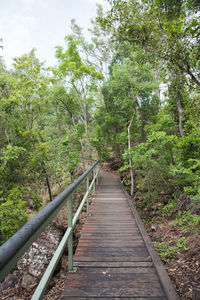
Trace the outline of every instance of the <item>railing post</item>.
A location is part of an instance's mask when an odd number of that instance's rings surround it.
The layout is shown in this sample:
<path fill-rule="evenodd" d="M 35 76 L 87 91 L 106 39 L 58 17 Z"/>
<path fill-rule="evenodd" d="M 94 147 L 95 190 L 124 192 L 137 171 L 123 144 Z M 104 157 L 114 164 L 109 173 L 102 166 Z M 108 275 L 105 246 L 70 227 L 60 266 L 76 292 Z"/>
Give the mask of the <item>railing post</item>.
<path fill-rule="evenodd" d="M 99 163 L 97 166 L 97 178 L 96 181 L 98 185 L 99 182 Z"/>
<path fill-rule="evenodd" d="M 73 267 L 73 236 L 72 219 L 72 194 L 69 198 L 68 203 L 68 228 L 71 228 L 71 232 L 68 239 L 68 270 L 71 271 L 72 271 Z"/>
<path fill-rule="evenodd" d="M 89 214 L 89 195 L 87 196 L 86 205 L 86 211 L 88 217 Z M 90 191 L 89 190 L 89 174 L 86 179 L 86 192 Z"/>
<path fill-rule="evenodd" d="M 94 179 L 93 186 L 93 194 L 95 194 L 95 181 Z M 95 177 L 95 167 L 93 170 L 93 180 Z"/>

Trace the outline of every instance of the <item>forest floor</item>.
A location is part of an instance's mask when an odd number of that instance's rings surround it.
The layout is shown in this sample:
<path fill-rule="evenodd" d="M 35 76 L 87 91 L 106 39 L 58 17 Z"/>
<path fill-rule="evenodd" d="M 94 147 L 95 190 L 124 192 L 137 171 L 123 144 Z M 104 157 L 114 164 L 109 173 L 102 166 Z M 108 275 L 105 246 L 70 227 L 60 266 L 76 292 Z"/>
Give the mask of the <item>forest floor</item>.
<path fill-rule="evenodd" d="M 179 294 L 181 299 L 188 300 L 190 299 L 195 300 L 200 300 L 200 225 L 191 227 L 191 226 L 178 227 L 171 224 L 171 218 L 165 217 L 153 223 L 144 223 L 145 218 L 149 219 L 152 215 L 152 211 L 150 212 L 147 211 L 142 213 L 142 218 L 147 231 L 153 242 L 160 246 L 158 251 L 162 260 L 175 287 Z M 182 244 L 178 241 L 183 241 L 186 242 Z"/>

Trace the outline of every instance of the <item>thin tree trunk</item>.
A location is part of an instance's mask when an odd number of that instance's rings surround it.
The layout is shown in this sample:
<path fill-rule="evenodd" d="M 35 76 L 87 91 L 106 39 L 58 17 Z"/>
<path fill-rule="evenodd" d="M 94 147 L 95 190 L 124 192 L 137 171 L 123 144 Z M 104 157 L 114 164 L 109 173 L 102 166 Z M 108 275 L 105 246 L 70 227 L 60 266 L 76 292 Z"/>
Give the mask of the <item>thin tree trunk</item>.
<path fill-rule="evenodd" d="M 82 158 L 83 169 L 86 170 L 85 165 L 84 153 L 83 148 L 83 143 L 81 139 L 80 138 L 81 149 L 83 160 Z"/>
<path fill-rule="evenodd" d="M 183 125 L 182 118 L 183 120 L 183 115 L 182 111 L 183 112 L 180 98 L 181 98 L 180 92 L 178 90 L 176 97 L 176 103 L 178 114 L 179 130 L 179 132 L 182 138 L 183 134 Z"/>
<path fill-rule="evenodd" d="M 88 143 L 88 148 L 89 156 L 90 160 L 92 158 L 91 147 L 91 143 L 89 135 L 88 127 L 87 116 L 87 105 L 88 104 L 84 103 L 84 122 L 86 134 L 87 141 Z"/>
<path fill-rule="evenodd" d="M 46 183 L 48 190 L 50 202 L 51 201 L 53 200 L 52 195 L 50 184 L 48 176 L 44 163 L 42 163 L 42 166 L 43 172 L 45 176 Z"/>
<path fill-rule="evenodd" d="M 73 183 L 73 173 L 72 172 L 68 173 L 70 174 L 70 182 Z"/>
<path fill-rule="evenodd" d="M 159 78 L 160 71 L 162 64 L 162 62 L 160 62 L 158 69 L 154 71 L 155 78 L 158 82 Z M 160 100 L 160 88 L 158 87 L 155 91 L 155 93 L 159 98 Z"/>
<path fill-rule="evenodd" d="M 81 149 L 82 157 L 84 158 L 83 144 L 82 139 L 80 139 Z M 86 171 L 85 164 L 85 160 L 83 159 L 82 161 L 84 171 L 85 169 Z M 72 115 L 72 120 L 74 127 L 76 126 L 73 116 Z"/>
<path fill-rule="evenodd" d="M 130 156 L 129 159 L 129 166 L 130 170 L 131 182 L 131 196 L 133 196 L 134 188 L 134 179 L 133 175 L 132 160 Z M 130 132 L 130 128 L 132 124 L 133 120 L 132 118 L 131 120 L 128 127 L 128 150 L 130 150 L 131 146 Z"/>
<path fill-rule="evenodd" d="M 75 85 L 73 85 L 79 97 L 78 98 L 80 106 L 81 109 L 84 117 L 83 120 L 84 118 L 84 124 L 86 135 L 87 140 L 88 144 L 88 148 L 89 156 L 90 160 L 92 158 L 91 143 L 88 130 L 87 112 L 87 102 L 86 104 L 87 99 L 85 91 L 84 86 L 81 81 L 82 89 L 84 96 L 83 96 L 85 101 L 84 102 L 83 104 L 81 101 L 82 97 L 81 93 L 77 88 Z"/>

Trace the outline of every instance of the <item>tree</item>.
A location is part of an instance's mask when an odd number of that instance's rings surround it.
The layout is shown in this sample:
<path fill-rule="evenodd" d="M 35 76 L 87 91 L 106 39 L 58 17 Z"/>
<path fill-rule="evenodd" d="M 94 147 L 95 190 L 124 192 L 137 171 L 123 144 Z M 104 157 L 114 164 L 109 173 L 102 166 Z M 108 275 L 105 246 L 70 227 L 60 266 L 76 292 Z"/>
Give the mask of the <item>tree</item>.
<path fill-rule="evenodd" d="M 41 141 L 41 135 L 38 129 L 39 121 L 46 112 L 46 105 L 48 102 L 48 96 L 47 92 L 49 79 L 44 69 L 32 50 L 30 53 L 14 60 L 14 69 L 8 73 L 2 66 L 1 71 L 1 99 L 0 103 L 1 121 L 0 129 L 2 138 L 0 144 L 1 155 L 0 160 L 0 170 L 1 206 L 4 219 L 0 229 L 3 240 L 19 229 L 27 219 L 26 211 L 27 207 L 37 210 L 41 205 L 41 200 L 35 189 L 29 188 L 37 181 L 42 183 L 44 176 L 47 181 L 46 165 L 48 161 L 48 151 L 44 150 L 44 145 Z M 9 219 L 13 215 L 9 211 L 9 206 L 12 202 L 16 207 L 16 222 L 12 223 Z M 13 228 L 6 231 L 7 225 L 13 223 Z M 21 218 L 19 214 L 21 209 Z M 13 196 L 16 192 L 16 197 Z"/>
<path fill-rule="evenodd" d="M 80 56 L 78 51 L 78 47 L 79 41 L 75 40 L 72 35 L 65 38 L 68 43 L 68 47 L 66 51 L 63 50 L 62 47 L 57 47 L 56 56 L 59 60 L 58 73 L 61 78 L 67 78 L 66 86 L 70 92 L 74 100 L 79 106 L 79 118 L 81 122 L 83 122 L 88 145 L 88 152 L 90 159 L 92 155 L 91 143 L 89 133 L 89 121 L 90 117 L 89 112 L 94 106 L 94 94 L 97 90 L 97 81 L 104 79 L 101 73 L 97 72 L 94 66 L 84 64 Z"/>
<path fill-rule="evenodd" d="M 200 87 L 200 82 L 198 78 L 200 70 L 197 63 L 199 55 L 198 39 L 199 35 L 199 25 L 198 16 L 192 11 L 187 10 L 187 5 L 181 5 L 186 1 L 139 1 L 135 0 L 133 1 L 116 0 L 111 1 L 112 7 L 106 18 L 98 18 L 103 26 L 112 28 L 114 36 L 120 41 L 127 41 L 133 45 L 138 45 L 168 65 L 169 69 L 173 66 L 176 65 L 183 74 L 188 75 L 192 82 Z"/>
<path fill-rule="evenodd" d="M 130 157 L 132 160 L 132 164 L 136 177 L 136 191 L 145 195 L 145 204 L 148 206 L 153 203 L 159 201 L 166 203 L 168 200 L 168 195 L 171 196 L 175 190 L 173 186 L 170 166 L 174 164 L 175 152 L 177 141 L 174 123 L 170 115 L 164 111 L 161 111 L 157 116 L 157 122 L 146 127 L 147 136 L 147 140 L 126 150 L 124 154 L 125 164 L 123 170 L 128 168 Z"/>
<path fill-rule="evenodd" d="M 154 93 L 157 84 L 155 80 L 151 64 L 147 61 L 138 60 L 139 55 L 143 55 L 139 50 L 131 53 L 129 58 L 123 59 L 121 63 L 112 65 L 112 73 L 108 81 L 104 83 L 102 90 L 104 101 L 104 114 L 105 114 L 103 127 L 105 127 L 104 132 L 104 136 L 108 139 L 110 144 L 115 152 L 117 157 L 121 159 L 121 157 L 125 144 L 127 147 L 127 133 L 128 127 L 132 119 L 132 133 L 133 131 L 135 136 L 132 141 L 135 143 L 145 138 L 144 126 L 150 121 L 153 114 L 157 111 L 159 100 Z"/>
<path fill-rule="evenodd" d="M 95 67 L 98 72 L 102 73 L 105 79 L 107 79 L 109 75 L 109 66 L 113 56 L 115 52 L 116 45 L 113 41 L 111 37 L 112 37 L 112 33 L 110 29 L 103 29 L 96 19 L 91 20 L 91 28 L 88 29 L 91 37 L 91 41 L 89 43 L 83 36 L 81 27 L 76 24 L 75 20 L 71 20 L 71 28 L 73 35 L 76 40 L 80 41 L 79 47 L 82 55 L 83 55 L 83 59 L 84 63 Z M 98 18 L 103 18 L 105 15 L 103 8 L 100 4 L 97 4 L 97 9 L 96 13 Z"/>

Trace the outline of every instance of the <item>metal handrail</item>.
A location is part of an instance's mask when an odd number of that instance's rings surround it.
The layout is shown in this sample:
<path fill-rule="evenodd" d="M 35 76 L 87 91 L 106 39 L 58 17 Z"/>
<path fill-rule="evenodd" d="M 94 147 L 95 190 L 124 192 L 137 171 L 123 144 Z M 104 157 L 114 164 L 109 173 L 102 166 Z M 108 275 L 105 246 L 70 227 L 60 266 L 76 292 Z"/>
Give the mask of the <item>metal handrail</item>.
<path fill-rule="evenodd" d="M 87 215 L 89 214 L 89 193 L 93 186 L 93 191 L 95 194 L 95 180 L 97 184 L 100 167 L 99 166 L 99 161 L 97 161 L 87 170 L 65 190 L 44 208 L 31 220 L 26 224 L 22 228 L 0 247 L 0 280 L 1 282 L 30 246 L 37 238 L 50 222 L 54 219 L 57 214 L 66 203 L 68 204 L 68 227 L 43 276 L 32 298 L 35 300 L 41 298 L 50 280 L 58 262 L 65 248 L 66 243 L 68 240 L 68 269 L 73 270 L 73 229 L 86 201 Z M 86 192 L 73 218 L 72 217 L 72 195 L 84 180 L 86 178 Z M 89 176 L 92 171 L 93 173 L 93 180 L 89 186 Z"/>

